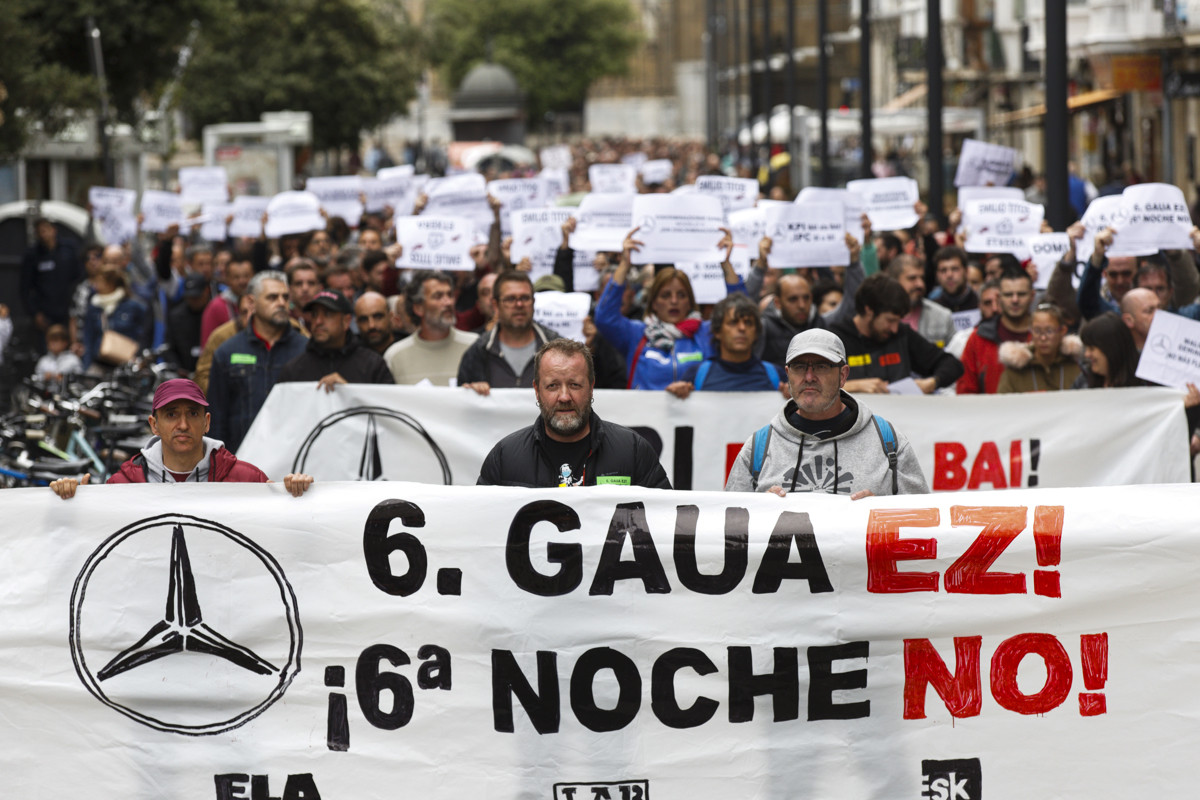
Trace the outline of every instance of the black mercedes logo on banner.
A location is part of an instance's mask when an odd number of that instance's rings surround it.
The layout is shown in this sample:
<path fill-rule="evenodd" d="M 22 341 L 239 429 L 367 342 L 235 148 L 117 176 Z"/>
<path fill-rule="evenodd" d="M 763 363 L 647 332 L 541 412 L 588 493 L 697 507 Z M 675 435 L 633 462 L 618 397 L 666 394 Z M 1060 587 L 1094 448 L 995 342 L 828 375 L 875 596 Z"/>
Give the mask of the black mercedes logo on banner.
<path fill-rule="evenodd" d="M 88 690 L 106 705 L 139 722 L 156 729 L 192 735 L 213 734 L 235 728 L 258 716 L 283 695 L 299 670 L 302 635 L 294 593 L 276 559 L 249 538 L 218 523 L 188 516 L 170 514 L 139 521 L 110 536 L 89 558 L 76 581 L 71 600 L 70 643 L 76 672 Z"/>
<path fill-rule="evenodd" d="M 446 455 L 421 423 L 414 417 L 406 413 L 379 406 L 356 406 L 333 413 L 322 419 L 308 435 L 294 457 L 291 471 L 330 476 L 330 479 L 343 480 L 352 474 L 360 481 L 401 480 L 417 480 L 431 483 L 429 467 L 424 460 L 426 447 L 435 461 L 443 483 L 452 485 L 451 469 Z M 384 454 L 392 455 L 392 467 L 406 467 L 413 475 L 388 474 Z M 314 449 L 327 431 L 332 445 L 315 455 Z M 403 439 L 400 430 L 415 434 L 416 443 L 409 437 Z M 357 445 L 341 442 L 341 436 L 358 441 Z M 380 421 L 400 424 L 381 428 Z"/>

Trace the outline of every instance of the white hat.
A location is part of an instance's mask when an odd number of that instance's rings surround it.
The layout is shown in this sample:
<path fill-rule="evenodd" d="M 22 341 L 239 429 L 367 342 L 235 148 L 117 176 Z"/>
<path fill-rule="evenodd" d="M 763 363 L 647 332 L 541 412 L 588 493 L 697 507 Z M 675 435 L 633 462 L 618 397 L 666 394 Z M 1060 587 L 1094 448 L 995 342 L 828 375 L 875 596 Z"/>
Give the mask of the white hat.
<path fill-rule="evenodd" d="M 816 328 L 812 328 L 794 336 L 791 341 L 787 350 L 785 363 L 789 364 L 796 358 L 802 355 L 817 355 L 835 364 L 844 363 L 846 359 L 845 349 L 840 337 L 828 330 Z"/>

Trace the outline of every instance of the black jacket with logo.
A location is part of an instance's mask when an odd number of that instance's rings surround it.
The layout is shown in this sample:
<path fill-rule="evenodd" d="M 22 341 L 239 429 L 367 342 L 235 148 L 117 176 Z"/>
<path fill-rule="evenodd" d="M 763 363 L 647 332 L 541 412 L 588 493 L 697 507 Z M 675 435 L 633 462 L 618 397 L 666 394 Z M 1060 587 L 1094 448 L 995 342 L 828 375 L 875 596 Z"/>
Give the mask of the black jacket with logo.
<path fill-rule="evenodd" d="M 641 486 L 650 488 L 671 489 L 670 483 L 656 453 L 648 441 L 634 431 L 618 424 L 603 422 L 593 410 L 590 417 L 589 452 L 585 462 L 584 485 L 611 484 Z M 559 465 L 551 463 L 543 443 L 547 440 L 543 419 L 539 417 L 534 424 L 508 435 L 495 445 L 483 462 L 477 484 L 549 488 L 559 486 Z"/>

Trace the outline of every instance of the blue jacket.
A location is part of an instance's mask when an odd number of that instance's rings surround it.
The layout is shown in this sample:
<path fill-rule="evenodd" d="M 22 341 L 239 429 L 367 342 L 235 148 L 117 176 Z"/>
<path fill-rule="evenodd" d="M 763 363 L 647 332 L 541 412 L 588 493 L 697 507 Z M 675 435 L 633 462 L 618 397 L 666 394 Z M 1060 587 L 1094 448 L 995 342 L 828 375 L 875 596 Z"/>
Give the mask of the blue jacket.
<path fill-rule="evenodd" d="M 269 351 L 249 325 L 219 347 L 214 355 L 207 396 L 212 417 L 209 436 L 222 441 L 231 452 L 236 452 L 270 391 L 277 381 L 281 367 L 305 352 L 308 339 L 289 324 Z"/>
<path fill-rule="evenodd" d="M 598 302 L 594 314 L 594 321 L 601 334 L 623 354 L 631 372 L 628 387 L 634 389 L 660 390 L 681 379 L 689 364 L 698 364 L 715 353 L 712 343 L 710 322 L 704 321 L 694 337 L 677 339 L 671 351 L 652 349 L 644 339 L 645 323 L 639 320 L 631 320 L 621 315 L 621 302 L 625 287 L 610 280 Z M 737 284 L 727 284 L 727 292 L 747 292 L 740 277 Z"/>
<path fill-rule="evenodd" d="M 143 346 L 147 345 L 148 337 L 149 310 L 141 301 L 127 296 L 116 308 L 105 323 L 102 310 L 98 307 L 89 303 L 84 324 L 83 338 L 85 349 L 82 363 L 85 369 L 94 362 L 99 352 L 104 332 L 110 330 L 128 337 Z"/>

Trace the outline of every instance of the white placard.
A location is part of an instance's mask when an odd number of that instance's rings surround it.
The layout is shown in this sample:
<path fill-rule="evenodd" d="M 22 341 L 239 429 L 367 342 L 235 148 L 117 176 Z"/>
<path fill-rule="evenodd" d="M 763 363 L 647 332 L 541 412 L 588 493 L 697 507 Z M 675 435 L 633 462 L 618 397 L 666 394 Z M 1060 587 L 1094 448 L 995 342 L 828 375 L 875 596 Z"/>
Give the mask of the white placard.
<path fill-rule="evenodd" d="M 534 315 L 535 321 L 553 330 L 561 336 L 583 343 L 585 339 L 583 328 L 585 319 L 589 313 L 591 305 L 591 296 L 584 292 L 539 291 L 535 294 Z"/>
<path fill-rule="evenodd" d="M 271 198 L 254 196 L 239 196 L 234 198 L 232 205 L 233 219 L 229 225 L 228 236 L 238 238 L 258 238 L 263 235 L 263 227 L 262 218 L 269 206 Z"/>
<path fill-rule="evenodd" d="M 361 178 L 362 186 L 366 198 L 365 211 L 372 213 L 378 213 L 391 206 L 394 216 L 411 216 L 417 194 L 417 191 L 411 176 L 394 176 L 383 178 Z"/>
<path fill-rule="evenodd" d="M 153 233 L 163 233 L 173 226 L 182 226 L 186 223 L 181 196 L 175 193 L 148 189 L 143 191 L 141 199 L 140 212 L 143 216 L 142 230 Z"/>
<path fill-rule="evenodd" d="M 971 253 L 1003 253 L 1024 254 L 1026 247 L 1026 238 L 1039 234 L 1044 214 L 1044 206 L 1014 200 L 975 200 L 969 202 L 963 212 L 963 226 L 967 234 L 964 249 Z"/>
<path fill-rule="evenodd" d="M 863 196 L 865 203 L 865 210 L 872 224 L 873 231 L 877 233 L 911 228 L 920 220 L 914 208 L 919 199 L 919 187 L 914 179 L 903 177 L 890 177 L 879 179 L 861 179 L 848 182 L 846 188 Z"/>
<path fill-rule="evenodd" d="M 977 326 L 980 322 L 982 318 L 980 309 L 971 309 L 952 313 L 952 318 L 956 331 L 970 330 Z"/>
<path fill-rule="evenodd" d="M 1012 148 L 971 139 L 964 139 L 955 178 L 955 186 L 1005 186 L 1013 174 L 1018 152 Z"/>
<path fill-rule="evenodd" d="M 660 185 L 667 182 L 674 174 L 674 163 L 668 159 L 655 159 L 646 161 L 639 166 L 638 170 L 644 185 Z"/>
<path fill-rule="evenodd" d="M 796 198 L 796 203 L 840 203 L 844 211 L 844 229 L 852 235 L 859 242 L 860 246 L 865 244 L 862 216 L 865 212 L 865 199 L 856 192 L 845 189 L 839 189 L 815 187 L 804 187 Z"/>
<path fill-rule="evenodd" d="M 1056 232 L 1026 237 L 1026 252 L 1039 272 L 1033 288 L 1040 290 L 1047 288 L 1050 277 L 1057 264 L 1067 253 L 1070 249 L 1070 237 L 1065 233 Z"/>
<path fill-rule="evenodd" d="M 586 194 L 573 214 L 577 221 L 576 229 L 570 236 L 569 244 L 574 250 L 617 252 L 622 250 L 624 239 L 632 228 L 632 210 L 635 194 L 593 193 Z"/>
<path fill-rule="evenodd" d="M 415 178 L 415 167 L 411 163 L 384 168 L 377 170 L 375 177 L 380 180 L 402 179 L 406 178 L 411 180 Z"/>
<path fill-rule="evenodd" d="M 964 186 L 957 189 L 957 206 L 960 210 L 964 208 L 968 202 L 975 200 L 1006 200 L 1025 201 L 1025 194 L 1020 188 L 1008 186 Z"/>
<path fill-rule="evenodd" d="M 1122 200 L 1121 195 L 1109 195 L 1095 198 L 1088 206 L 1081 220 L 1085 227 L 1085 232 L 1082 238 L 1076 245 L 1076 261 L 1086 263 L 1094 252 L 1095 240 L 1096 235 L 1111 225 L 1119 216 Z"/>
<path fill-rule="evenodd" d="M 109 244 L 122 244 L 135 237 L 137 229 L 137 222 L 134 210 L 137 202 L 137 194 L 134 190 L 94 186 L 89 188 L 88 197 L 93 216 L 100 226 L 100 233 L 104 241 Z"/>
<path fill-rule="evenodd" d="M 922 396 L 924 393 L 912 377 L 908 377 L 900 380 L 889 383 L 888 386 L 889 393 L 898 396 Z"/>
<path fill-rule="evenodd" d="M 1136 371 L 1137 377 L 1157 384 L 1185 389 L 1187 383 L 1200 384 L 1200 322 L 1158 309 L 1154 314 L 1146 340 L 1146 344 L 1141 354 Z"/>
<path fill-rule="evenodd" d="M 550 201 L 550 188 L 546 182 L 538 178 L 515 178 L 490 181 L 487 185 L 487 192 L 502 203 L 500 217 L 502 234 L 506 236 L 512 233 L 511 213 L 525 209 L 538 209 L 546 207 Z"/>
<path fill-rule="evenodd" d="M 588 170 L 588 175 L 592 193 L 632 194 L 637 192 L 637 171 L 635 167 L 628 164 L 592 164 Z"/>
<path fill-rule="evenodd" d="M 191 205 L 202 205 L 208 203 L 224 203 L 229 201 L 228 174 L 223 166 L 206 166 L 204 167 L 180 167 L 179 172 L 180 195 L 184 204 Z"/>
<path fill-rule="evenodd" d="M 646 162 L 649 158 L 648 154 L 642 151 L 634 151 L 620 156 L 620 162 L 631 166 L 635 168 Z"/>
<path fill-rule="evenodd" d="M 687 274 L 692 285 L 693 293 L 698 304 L 711 304 L 719 302 L 728 295 L 728 286 L 725 279 L 722 262 L 718 261 L 700 262 L 677 262 L 675 268 Z M 731 255 L 730 262 L 734 270 L 744 281 L 749 272 L 750 262 L 746 251 L 735 250 Z"/>
<path fill-rule="evenodd" d="M 568 170 L 559 168 L 545 168 L 538 173 L 537 178 L 546 183 L 549 197 L 553 199 L 570 193 L 570 179 Z"/>
<path fill-rule="evenodd" d="M 487 200 L 486 181 L 481 174 L 472 172 L 443 178 L 430 179 L 424 188 L 428 201 L 423 214 L 445 217 L 465 218 L 470 220 L 479 234 L 486 240 L 495 218 Z"/>
<path fill-rule="evenodd" d="M 844 266 L 849 264 L 850 254 L 845 242 L 844 211 L 840 203 L 827 201 L 799 203 L 766 209 L 766 231 L 772 242 L 769 264 L 777 268 Z"/>
<path fill-rule="evenodd" d="M 205 220 L 202 224 L 200 230 L 200 237 L 211 242 L 223 242 L 228 236 L 226 219 L 233 213 L 233 203 L 205 203 L 203 207 L 203 216 Z"/>
<path fill-rule="evenodd" d="M 311 231 L 324 230 L 326 226 L 326 220 L 321 214 L 320 200 L 312 192 L 302 191 L 288 191 L 277 194 L 269 200 L 266 211 L 268 216 L 264 234 L 269 238 L 277 238 L 285 235 L 306 233 Z"/>
<path fill-rule="evenodd" d="M 633 224 L 638 230 L 635 238 L 643 242 L 641 249 L 632 253 L 631 259 L 634 264 L 697 262 L 703 263 L 722 260 L 725 256 L 716 247 L 722 236 L 720 229 L 726 222 L 718 197 L 696 193 L 689 195 L 637 195 L 633 201 Z"/>
<path fill-rule="evenodd" d="M 1179 187 L 1163 183 L 1145 183 L 1127 187 L 1121 196 L 1121 203 L 1113 224 L 1115 231 L 1113 244 L 1107 251 L 1108 257 L 1150 255 L 1166 249 L 1194 249 L 1190 233 L 1193 226 L 1186 198 Z"/>
<path fill-rule="evenodd" d="M 311 177 L 306 180 L 306 190 L 316 195 L 329 218 L 340 217 L 353 229 L 358 226 L 363 210 L 361 196 L 364 190 L 362 179 L 358 176 L 332 176 L 328 177 Z"/>
<path fill-rule="evenodd" d="M 759 243 L 766 234 L 766 209 L 755 207 L 729 213 L 728 217 L 729 227 L 732 232 L 735 246 L 734 253 L 743 252 L 747 261 L 757 259 Z"/>
<path fill-rule="evenodd" d="M 714 194 L 721 198 L 723 208 L 727 214 L 744 209 L 753 208 L 758 197 L 759 191 L 758 181 L 752 178 L 734 178 L 704 175 L 697 178 L 694 185 L 696 191 L 705 194 Z"/>
<path fill-rule="evenodd" d="M 572 167 L 573 159 L 571 149 L 569 145 L 557 145 L 540 149 L 540 159 L 543 170 L 548 169 L 555 169 L 568 170 Z"/>
<path fill-rule="evenodd" d="M 470 255 L 475 233 L 472 221 L 461 218 L 443 217 L 424 214 L 418 216 L 403 217 L 396 220 L 397 240 L 402 246 L 402 253 L 395 263 L 396 268 L 427 269 L 453 271 L 466 271 L 475 269 L 475 264 Z"/>
<path fill-rule="evenodd" d="M 543 275 L 552 273 L 556 253 L 562 242 L 562 225 L 571 217 L 572 209 L 560 207 L 514 211 L 512 217 L 512 232 L 513 240 L 510 255 L 511 260 L 515 265 L 528 256 L 533 266 L 531 278 L 535 280 Z"/>

